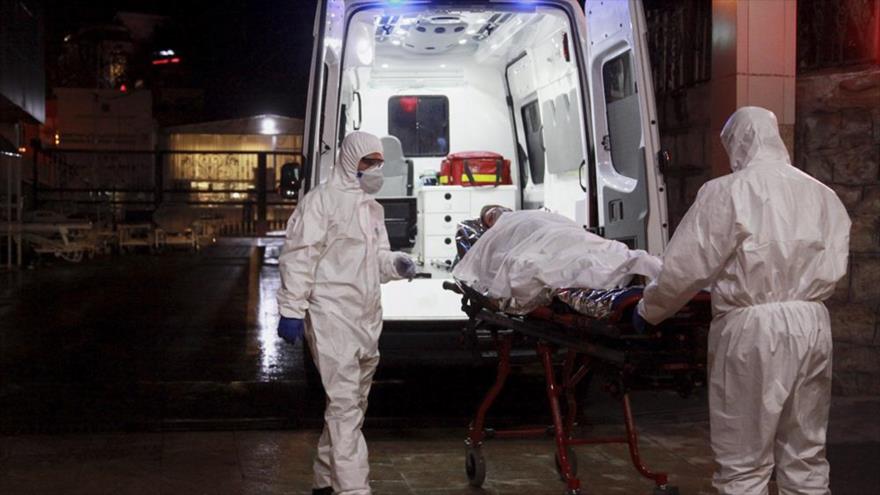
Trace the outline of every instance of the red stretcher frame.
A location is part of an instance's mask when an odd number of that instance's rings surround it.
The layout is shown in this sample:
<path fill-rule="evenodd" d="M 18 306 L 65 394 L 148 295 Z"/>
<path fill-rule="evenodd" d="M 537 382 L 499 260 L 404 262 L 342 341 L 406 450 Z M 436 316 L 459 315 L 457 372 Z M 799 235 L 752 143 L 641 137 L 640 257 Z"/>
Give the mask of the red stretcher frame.
<path fill-rule="evenodd" d="M 654 483 L 654 495 L 678 495 L 678 488 L 669 485 L 667 473 L 653 471 L 646 466 L 639 451 L 638 433 L 633 416 L 629 395 L 629 378 L 640 371 L 629 351 L 603 346 L 602 341 L 628 339 L 650 345 L 651 339 L 661 338 L 663 326 L 648 335 L 621 334 L 618 327 L 625 326 L 623 318 L 633 311 L 641 296 L 636 295 L 617 302 L 615 311 L 608 319 L 602 321 L 571 313 L 559 314 L 547 307 L 539 308 L 525 317 L 511 316 L 495 310 L 492 302 L 467 286 L 446 282 L 443 287 L 462 295 L 463 309 L 470 319 L 469 330 L 475 332 L 479 325 L 490 325 L 498 357 L 496 380 L 484 397 L 469 428 L 466 440 L 466 472 L 471 486 L 480 487 L 485 480 L 486 466 L 481 447 L 485 440 L 493 438 L 526 438 L 552 435 L 555 441 L 557 470 L 566 486 L 565 495 L 580 495 L 581 487 L 572 446 L 617 443 L 627 444 L 632 464 L 639 474 Z M 553 423 L 549 428 L 521 428 L 502 430 L 487 429 L 485 425 L 489 410 L 503 389 L 511 370 L 511 349 L 518 334 L 534 341 L 537 355 L 544 369 L 547 397 Z M 620 381 L 609 390 L 620 398 L 626 435 L 622 436 L 579 438 L 572 435 L 577 412 L 576 387 L 596 364 L 620 371 Z M 701 293 L 680 313 L 694 328 L 707 327 L 711 318 L 709 293 Z M 684 354 L 681 359 L 652 364 L 651 370 L 678 374 L 705 373 L 705 362 Z M 566 352 L 562 367 L 562 382 L 557 381 L 554 358 L 558 350 L 565 348 Z M 566 402 L 566 413 L 562 413 L 561 398 Z"/>

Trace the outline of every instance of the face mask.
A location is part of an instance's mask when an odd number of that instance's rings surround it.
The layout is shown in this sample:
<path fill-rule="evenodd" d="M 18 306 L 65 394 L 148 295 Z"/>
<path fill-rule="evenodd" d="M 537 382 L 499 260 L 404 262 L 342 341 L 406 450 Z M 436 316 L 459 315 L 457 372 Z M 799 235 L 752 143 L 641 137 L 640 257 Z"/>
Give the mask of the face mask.
<path fill-rule="evenodd" d="M 361 189 L 368 194 L 375 194 L 382 188 L 384 181 L 384 177 L 381 168 L 372 168 L 365 171 L 359 171 L 357 175 Z"/>

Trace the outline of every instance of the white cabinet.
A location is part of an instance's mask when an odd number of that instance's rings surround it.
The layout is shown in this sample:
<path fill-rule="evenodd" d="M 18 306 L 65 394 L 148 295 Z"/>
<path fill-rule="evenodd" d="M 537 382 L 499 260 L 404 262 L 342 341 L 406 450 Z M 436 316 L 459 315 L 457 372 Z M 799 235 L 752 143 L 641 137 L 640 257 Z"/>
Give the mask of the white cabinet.
<path fill-rule="evenodd" d="M 450 235 L 454 236 L 457 230 L 458 225 L 461 221 L 473 218 L 469 213 L 459 213 L 447 212 L 445 213 L 424 213 L 425 225 L 429 227 L 429 235 Z"/>
<path fill-rule="evenodd" d="M 500 186 L 469 187 L 457 186 L 423 186 L 418 193 L 418 249 L 421 260 L 428 264 L 440 264 L 451 265 L 457 254 L 455 235 L 459 222 L 479 217 L 480 211 L 485 205 L 494 204 L 516 209 L 516 187 L 512 185 Z"/>
<path fill-rule="evenodd" d="M 420 193 L 420 198 L 423 198 L 424 210 L 427 213 L 442 212 L 467 213 L 470 211 L 470 191 L 463 187 L 449 186 L 429 186 L 422 189 Z"/>

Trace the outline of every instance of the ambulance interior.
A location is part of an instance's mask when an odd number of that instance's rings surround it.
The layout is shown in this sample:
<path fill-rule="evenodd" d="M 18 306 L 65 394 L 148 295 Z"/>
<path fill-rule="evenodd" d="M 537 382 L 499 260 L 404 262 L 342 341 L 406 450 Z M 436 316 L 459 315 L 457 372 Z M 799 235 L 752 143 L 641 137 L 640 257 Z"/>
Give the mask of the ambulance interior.
<path fill-rule="evenodd" d="M 358 129 L 382 137 L 385 150 L 385 185 L 377 196 L 384 206 L 393 247 L 413 250 L 425 267 L 448 268 L 455 260 L 455 229 L 459 221 L 476 217 L 485 204 L 500 204 L 514 209 L 546 207 L 587 225 L 587 130 L 574 37 L 568 17 L 563 10 L 534 6 L 524 11 L 426 7 L 419 9 L 386 6 L 356 12 L 347 28 L 340 77 L 338 138 Z M 512 185 L 470 187 L 434 185 L 429 177 L 440 170 L 443 159 L 451 152 L 491 151 L 510 161 Z M 408 245 L 400 240 L 407 235 L 404 218 L 411 221 L 415 214 L 418 233 Z M 393 224 L 398 215 L 402 221 L 399 229 Z"/>

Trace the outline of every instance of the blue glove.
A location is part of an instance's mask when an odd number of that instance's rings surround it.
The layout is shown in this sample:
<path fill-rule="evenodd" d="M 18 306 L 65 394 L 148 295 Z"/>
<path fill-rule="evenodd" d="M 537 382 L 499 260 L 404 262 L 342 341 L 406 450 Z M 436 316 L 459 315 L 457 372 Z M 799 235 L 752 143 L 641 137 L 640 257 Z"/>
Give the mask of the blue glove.
<path fill-rule="evenodd" d="M 282 316 L 279 321 L 277 332 L 279 337 L 289 343 L 294 344 L 304 335 L 304 322 L 302 319 L 288 318 Z"/>
<path fill-rule="evenodd" d="M 416 276 L 417 272 L 415 262 L 408 255 L 398 255 L 394 261 L 394 266 L 399 276 L 412 280 Z"/>
<path fill-rule="evenodd" d="M 647 329 L 650 325 L 639 313 L 638 309 L 634 309 L 632 316 L 632 325 L 634 329 L 637 334 L 643 335 L 647 333 Z"/>

